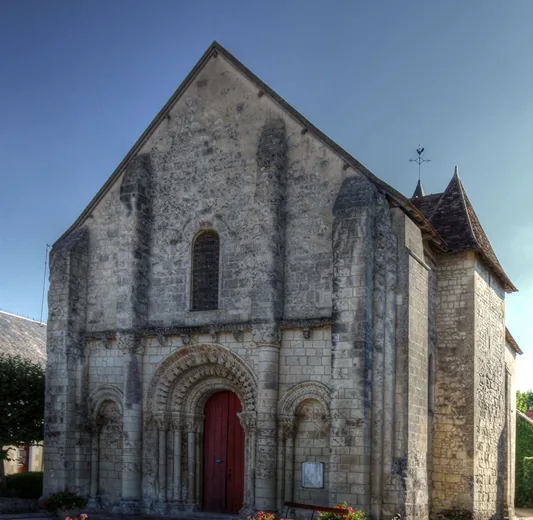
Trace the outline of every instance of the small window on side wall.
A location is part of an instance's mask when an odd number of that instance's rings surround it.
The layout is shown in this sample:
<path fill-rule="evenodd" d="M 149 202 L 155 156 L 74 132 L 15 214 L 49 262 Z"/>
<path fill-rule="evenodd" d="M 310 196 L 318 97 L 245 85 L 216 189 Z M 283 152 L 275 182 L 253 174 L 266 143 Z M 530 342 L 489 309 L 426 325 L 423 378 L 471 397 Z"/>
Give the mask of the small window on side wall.
<path fill-rule="evenodd" d="M 191 307 L 192 311 L 211 310 L 218 309 L 219 273 L 219 237 L 217 233 L 213 231 L 206 231 L 199 234 L 196 238 L 193 245 L 192 264 L 192 295 L 191 299 L 192 303 Z"/>

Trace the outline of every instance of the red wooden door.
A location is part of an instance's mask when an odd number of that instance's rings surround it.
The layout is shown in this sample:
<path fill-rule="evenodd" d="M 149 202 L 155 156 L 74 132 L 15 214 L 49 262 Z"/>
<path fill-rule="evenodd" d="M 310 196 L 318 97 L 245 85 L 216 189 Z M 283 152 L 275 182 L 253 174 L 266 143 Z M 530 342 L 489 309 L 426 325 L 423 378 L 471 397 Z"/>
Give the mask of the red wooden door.
<path fill-rule="evenodd" d="M 208 400 L 205 406 L 204 432 L 203 483 L 203 502 L 205 511 L 237 514 L 243 503 L 244 478 L 244 432 L 236 414 L 242 410 L 240 402 L 235 393 L 224 391 L 215 394 Z"/>

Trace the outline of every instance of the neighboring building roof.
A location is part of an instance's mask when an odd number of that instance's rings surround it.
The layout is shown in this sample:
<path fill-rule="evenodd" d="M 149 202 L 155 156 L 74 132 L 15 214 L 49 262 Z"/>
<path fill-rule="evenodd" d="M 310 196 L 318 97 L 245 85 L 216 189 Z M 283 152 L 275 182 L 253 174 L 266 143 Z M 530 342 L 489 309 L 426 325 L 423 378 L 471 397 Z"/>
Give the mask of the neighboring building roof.
<path fill-rule="evenodd" d="M 518 410 L 516 410 L 516 412 L 518 416 L 519 417 L 526 421 L 532 425 L 533 425 L 533 419 L 529 418 L 526 414 L 523 413 Z"/>
<path fill-rule="evenodd" d="M 19 355 L 34 362 L 44 365 L 46 361 L 46 324 L 37 321 L 0 310 L 0 354 L 5 354 L 9 356 L 14 356 Z"/>
<path fill-rule="evenodd" d="M 410 200 L 426 217 L 446 243 L 450 252 L 456 252 L 474 250 L 480 255 L 502 281 L 506 292 L 513 292 L 517 290 L 501 266 L 491 245 L 465 192 L 456 167 L 453 177 L 448 186 L 443 193 L 414 198 Z"/>
<path fill-rule="evenodd" d="M 508 329 L 506 327 L 505 332 L 505 339 L 507 343 L 511 346 L 516 353 L 522 355 L 523 353 L 518 345 L 516 341 Z"/>
<path fill-rule="evenodd" d="M 346 163 L 346 167 L 350 166 L 367 177 L 371 181 L 383 190 L 385 194 L 407 213 L 410 217 L 427 235 L 438 249 L 446 250 L 445 243 L 422 213 L 403 195 L 375 175 L 346 151 L 328 137 L 311 123 L 301 114 L 254 74 L 215 40 L 190 72 L 165 105 L 156 116 L 89 204 L 70 227 L 56 242 L 58 242 L 82 224 L 94 208 L 125 169 L 127 165 L 136 155 L 187 88 L 210 59 L 220 54 L 249 80 L 257 86 L 259 93 L 267 95 L 283 109 L 301 124 L 303 128 L 322 142 L 340 156 Z"/>

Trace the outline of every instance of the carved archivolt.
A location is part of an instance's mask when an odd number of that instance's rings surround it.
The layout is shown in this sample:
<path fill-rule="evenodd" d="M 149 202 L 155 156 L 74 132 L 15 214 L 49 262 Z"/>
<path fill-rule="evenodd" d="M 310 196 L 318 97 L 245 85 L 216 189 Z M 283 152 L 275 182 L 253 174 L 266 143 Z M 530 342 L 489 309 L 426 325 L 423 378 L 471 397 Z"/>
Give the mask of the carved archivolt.
<path fill-rule="evenodd" d="M 206 399 L 217 391 L 226 389 L 235 392 L 241 401 L 244 411 L 255 411 L 257 391 L 257 383 L 255 375 L 245 362 L 227 348 L 213 344 L 204 344 L 183 347 L 166 358 L 159 366 L 149 386 L 147 398 L 147 408 L 155 413 L 199 413 Z"/>
<path fill-rule="evenodd" d="M 122 426 L 123 408 L 123 394 L 116 386 L 106 385 L 98 388 L 90 395 L 88 400 L 89 408 L 89 413 L 86 428 L 91 433 L 97 433 L 101 431 L 102 427 L 109 424 L 114 424 Z"/>
<path fill-rule="evenodd" d="M 325 413 L 323 420 L 326 424 L 330 422 L 329 406 L 331 397 L 331 391 L 327 386 L 319 382 L 309 381 L 296 384 L 289 389 L 283 396 L 279 402 L 278 413 L 280 418 L 288 419 L 294 417 L 299 407 L 304 401 L 311 400 L 315 400 L 321 403 Z"/>

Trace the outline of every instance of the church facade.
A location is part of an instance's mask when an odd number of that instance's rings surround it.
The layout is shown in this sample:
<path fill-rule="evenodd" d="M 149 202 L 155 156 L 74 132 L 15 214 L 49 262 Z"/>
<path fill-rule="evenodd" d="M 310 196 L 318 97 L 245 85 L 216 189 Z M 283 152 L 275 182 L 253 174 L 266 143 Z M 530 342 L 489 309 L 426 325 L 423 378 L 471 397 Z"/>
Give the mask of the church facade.
<path fill-rule="evenodd" d="M 50 268 L 45 454 L 45 495 L 70 486 L 89 497 L 91 507 L 126 513 L 179 514 L 194 511 L 245 514 L 258 510 L 280 511 L 285 500 L 326 506 L 345 501 L 377 520 L 401 513 L 409 519 L 448 509 L 469 509 L 478 519 L 501 518 L 512 513 L 514 481 L 512 467 L 515 342 L 506 341 L 505 294 L 516 290 L 499 263 L 463 189 L 457 170 L 443 194 L 424 196 L 420 186 L 411 200 L 387 185 L 318 130 L 218 44 L 214 42 L 83 213 L 51 249 Z"/>

